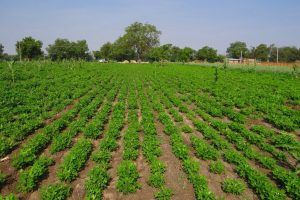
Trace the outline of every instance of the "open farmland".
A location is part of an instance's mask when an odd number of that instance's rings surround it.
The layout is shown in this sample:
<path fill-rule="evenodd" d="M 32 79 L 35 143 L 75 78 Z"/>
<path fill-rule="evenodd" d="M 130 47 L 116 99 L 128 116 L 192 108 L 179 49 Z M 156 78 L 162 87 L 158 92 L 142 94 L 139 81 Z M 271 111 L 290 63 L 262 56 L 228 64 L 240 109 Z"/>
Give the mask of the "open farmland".
<path fill-rule="evenodd" d="M 163 66 L 151 64 L 105 64 L 81 62 L 25 62 L 16 64 L 10 69 L 6 63 L 0 63 L 0 186 L 2 198 L 13 199 L 174 199 L 265 199 L 269 200 L 300 199 L 299 158 L 300 154 L 300 80 L 296 75 L 289 73 L 257 72 L 253 70 L 228 69 L 172 64 Z"/>

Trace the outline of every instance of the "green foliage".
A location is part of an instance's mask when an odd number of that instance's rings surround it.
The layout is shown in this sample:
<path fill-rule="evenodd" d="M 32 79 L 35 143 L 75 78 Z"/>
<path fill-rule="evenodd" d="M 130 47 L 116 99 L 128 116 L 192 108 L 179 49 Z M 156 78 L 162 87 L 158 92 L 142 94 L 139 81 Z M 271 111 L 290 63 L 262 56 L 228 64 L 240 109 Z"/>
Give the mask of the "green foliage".
<path fill-rule="evenodd" d="M 216 174 L 220 174 L 224 172 L 225 168 L 222 162 L 221 161 L 218 161 L 210 163 L 209 167 L 210 171 L 211 172 Z"/>
<path fill-rule="evenodd" d="M 57 175 L 60 180 L 70 182 L 76 178 L 77 177 L 80 170 L 85 164 L 92 149 L 92 145 L 91 142 L 85 139 L 81 139 L 77 141 L 77 142 L 70 150 L 68 154 L 65 156 L 63 162 L 61 163 L 57 172 Z"/>
<path fill-rule="evenodd" d="M 167 200 L 171 199 L 171 198 L 173 194 L 172 190 L 169 188 L 164 187 L 162 188 L 158 191 L 158 192 L 154 194 L 155 198 L 155 199 L 160 200 Z"/>
<path fill-rule="evenodd" d="M 189 126 L 187 125 L 183 125 L 182 130 L 184 133 L 192 133 L 193 129 Z"/>
<path fill-rule="evenodd" d="M 54 44 L 49 45 L 47 48 L 48 54 L 51 59 L 51 60 L 55 60 L 74 59 L 78 60 L 81 59 L 88 59 L 88 46 L 86 40 L 81 40 L 74 42 L 72 42 L 67 39 L 61 39 L 59 38 L 55 40 Z"/>
<path fill-rule="evenodd" d="M 38 159 L 37 159 L 31 167 L 23 171 L 23 170 L 20 171 L 17 189 L 23 192 L 27 192 L 31 191 L 36 187 L 39 180 L 44 176 L 45 176 L 48 171 L 48 166 L 52 164 L 53 162 L 54 161 L 50 158 L 43 156 L 42 156 Z"/>
<path fill-rule="evenodd" d="M 67 198 L 71 193 L 71 187 L 61 183 L 56 183 L 58 184 L 53 184 L 43 187 L 40 191 L 41 200 L 50 200 L 48 199 L 55 200 L 63 200 L 67 199 Z"/>
<path fill-rule="evenodd" d="M 101 165 L 108 163 L 109 163 L 109 160 L 110 162 L 112 155 L 111 157 L 111 152 L 110 152 L 107 150 L 101 150 L 94 152 L 92 155 L 92 160 L 99 164 L 103 164 Z"/>
<path fill-rule="evenodd" d="M 116 184 L 118 191 L 119 191 L 126 194 L 129 193 L 133 193 L 137 191 L 140 187 L 140 185 L 137 181 L 139 177 L 139 176 L 136 165 L 131 161 L 124 161 L 119 165 L 117 173 L 119 177 Z"/>
<path fill-rule="evenodd" d="M 210 62 L 216 62 L 218 58 L 217 51 L 217 50 L 207 46 L 204 47 L 198 50 L 197 55 L 196 53 L 196 58 L 199 60 Z"/>
<path fill-rule="evenodd" d="M 238 41 L 233 43 L 232 44 L 231 42 L 230 47 L 227 48 L 227 52 L 231 58 L 235 58 L 237 59 L 241 57 L 241 52 L 243 53 L 243 57 L 247 57 L 249 53 L 249 51 L 248 51 L 246 43 Z"/>
<path fill-rule="evenodd" d="M 39 40 L 37 40 L 31 37 L 26 37 L 21 40 L 22 41 L 17 41 L 16 45 L 16 51 L 19 56 L 21 55 L 22 59 L 26 59 L 30 60 L 40 58 L 42 58 L 43 55 L 42 46 L 43 43 Z"/>
<path fill-rule="evenodd" d="M 226 179 L 222 184 L 222 190 L 227 193 L 231 193 L 237 195 L 239 195 L 243 193 L 246 187 L 244 183 L 240 180 L 236 179 Z"/>
<path fill-rule="evenodd" d="M 206 160 L 216 160 L 219 156 L 218 151 L 211 146 L 207 144 L 202 140 L 201 139 L 194 136 L 191 137 L 192 144 L 196 152 L 196 155 L 200 158 Z"/>
<path fill-rule="evenodd" d="M 150 167 L 151 173 L 148 181 L 149 185 L 153 186 L 154 187 L 158 188 L 163 186 L 165 182 L 164 177 L 164 173 L 166 169 L 166 168 L 165 164 L 161 161 L 157 159 L 154 159 L 151 163 Z"/>
<path fill-rule="evenodd" d="M 31 139 L 22 147 L 21 148 L 17 155 L 13 158 L 12 165 L 18 169 L 23 168 L 28 165 L 33 163 L 34 161 L 37 157 L 37 153 L 41 151 L 50 141 L 50 137 L 44 133 L 37 135 Z"/>
<path fill-rule="evenodd" d="M 13 194 L 8 194 L 10 195 L 4 196 L 0 195 L 0 200 L 18 200 L 18 198 Z"/>
<path fill-rule="evenodd" d="M 5 183 L 6 179 L 6 175 L 4 173 L 0 171 L 0 187 Z"/>
<path fill-rule="evenodd" d="M 88 179 L 85 183 L 86 195 L 86 199 L 91 200 L 98 199 L 102 199 L 102 194 L 104 189 L 105 189 L 109 182 L 110 178 L 106 168 L 100 165 L 95 167 L 90 171 L 88 175 Z"/>

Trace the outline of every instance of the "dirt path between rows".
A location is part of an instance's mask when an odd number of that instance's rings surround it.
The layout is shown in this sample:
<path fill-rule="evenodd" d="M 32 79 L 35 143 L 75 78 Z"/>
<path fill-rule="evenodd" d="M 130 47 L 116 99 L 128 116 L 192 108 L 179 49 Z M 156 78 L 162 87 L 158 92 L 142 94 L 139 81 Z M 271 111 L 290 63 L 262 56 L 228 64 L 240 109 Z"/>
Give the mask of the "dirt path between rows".
<path fill-rule="evenodd" d="M 195 199 L 193 186 L 192 185 L 188 180 L 186 175 L 182 168 L 181 161 L 174 155 L 172 151 L 172 147 L 170 144 L 170 138 L 164 133 L 163 132 L 164 126 L 158 121 L 156 121 L 156 125 L 158 136 L 162 144 L 161 143 L 162 154 L 159 159 L 165 163 L 166 165 L 165 179 L 166 183 L 165 182 L 166 187 L 172 189 L 173 193 L 172 199 L 175 200 L 190 200 Z M 157 118 L 157 113 L 156 116 Z"/>

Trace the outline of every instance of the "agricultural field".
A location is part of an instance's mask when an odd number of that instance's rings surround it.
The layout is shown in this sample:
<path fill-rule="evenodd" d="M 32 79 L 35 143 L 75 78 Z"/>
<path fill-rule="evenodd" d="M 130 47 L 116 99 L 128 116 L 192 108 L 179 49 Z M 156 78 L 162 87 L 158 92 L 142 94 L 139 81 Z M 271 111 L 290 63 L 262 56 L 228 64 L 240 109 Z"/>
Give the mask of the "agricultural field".
<path fill-rule="evenodd" d="M 25 62 L 12 65 L 0 62 L 0 199 L 55 199 L 59 200 L 68 199 L 131 199 L 188 200 L 192 199 L 211 200 L 217 199 L 250 200 L 258 199 L 269 200 L 300 199 L 299 161 L 300 157 L 300 81 L 297 74 L 268 72 L 238 69 L 227 69 L 176 64 L 125 64 L 81 62 Z"/>

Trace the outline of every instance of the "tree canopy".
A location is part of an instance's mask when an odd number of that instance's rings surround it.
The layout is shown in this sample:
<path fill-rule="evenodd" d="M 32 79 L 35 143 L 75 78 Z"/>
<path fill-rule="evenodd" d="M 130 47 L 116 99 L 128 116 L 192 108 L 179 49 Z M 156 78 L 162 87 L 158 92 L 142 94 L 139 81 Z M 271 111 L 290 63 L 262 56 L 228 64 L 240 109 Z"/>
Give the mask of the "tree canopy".
<path fill-rule="evenodd" d="M 216 62 L 218 59 L 217 50 L 207 46 L 204 47 L 198 50 L 197 54 L 196 56 L 198 60 L 200 60 L 210 62 Z"/>
<path fill-rule="evenodd" d="M 88 47 L 86 40 L 78 40 L 77 42 L 73 42 L 66 39 L 56 39 L 54 43 L 54 44 L 48 46 L 47 50 L 48 54 L 49 57 L 53 60 L 73 59 L 79 60 L 80 59 L 88 59 L 89 56 L 88 51 L 89 50 Z"/>
<path fill-rule="evenodd" d="M 244 58 L 247 58 L 248 57 L 249 51 L 245 42 L 238 41 L 233 43 L 232 44 L 231 42 L 230 47 L 227 48 L 227 52 L 229 56 L 229 57 L 238 59 L 239 58 L 241 57 L 241 52 Z"/>
<path fill-rule="evenodd" d="M 4 55 L 4 47 L 0 42 L 0 59 L 2 59 Z"/>
<path fill-rule="evenodd" d="M 17 41 L 16 46 L 15 44 L 17 53 L 20 57 L 20 53 L 23 60 L 24 59 L 30 60 L 40 58 L 43 56 L 42 45 L 43 45 L 42 41 L 34 39 L 35 38 L 30 37 L 26 37 L 21 40 L 22 41 Z"/>

